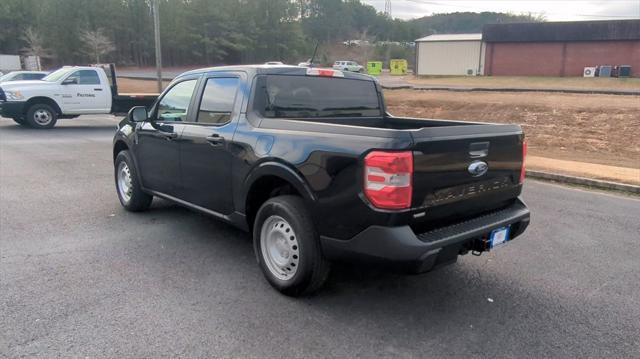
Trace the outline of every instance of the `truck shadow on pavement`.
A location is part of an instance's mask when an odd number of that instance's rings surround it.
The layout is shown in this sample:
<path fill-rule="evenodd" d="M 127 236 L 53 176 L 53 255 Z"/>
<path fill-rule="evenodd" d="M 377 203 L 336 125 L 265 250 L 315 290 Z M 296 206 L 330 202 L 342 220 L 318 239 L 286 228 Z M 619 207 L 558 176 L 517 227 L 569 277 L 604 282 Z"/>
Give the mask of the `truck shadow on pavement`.
<path fill-rule="evenodd" d="M 360 349 L 378 356 L 397 357 L 407 353 L 446 353 L 450 357 L 497 357 L 539 357 L 549 352 L 564 353 L 563 357 L 584 357 L 597 352 L 599 348 L 610 346 L 624 334 L 625 327 L 606 320 L 609 315 L 601 303 L 584 300 L 572 301 L 569 293 L 553 293 L 542 281 L 542 277 L 513 269 L 507 255 L 501 258 L 464 256 L 459 258 L 458 263 L 421 275 L 403 275 L 359 264 L 336 264 L 326 285 L 316 294 L 299 298 L 291 298 L 281 295 L 268 285 L 256 263 L 250 235 L 215 219 L 161 200 L 155 201 L 149 212 L 127 215 L 142 233 L 154 230 L 138 243 L 127 259 L 141 265 L 152 278 L 151 283 L 161 283 L 163 287 L 155 290 L 165 294 L 178 293 L 194 303 L 191 309 L 199 313 L 214 313 L 227 319 L 231 326 L 250 323 L 257 333 L 270 332 L 274 325 L 292 336 L 302 335 L 356 345 L 365 337 L 370 347 Z M 609 335 L 593 338 L 594 322 Z M 567 338 L 567 327 L 576 330 Z"/>
<path fill-rule="evenodd" d="M 325 298 L 348 296 L 357 296 L 383 292 L 397 291 L 399 293 L 405 291 L 412 296 L 425 294 L 418 291 L 436 292 L 440 295 L 458 290 L 463 283 L 466 289 L 473 282 L 478 282 L 480 270 L 467 267 L 461 261 L 476 261 L 476 266 L 485 259 L 468 255 L 460 258 L 458 263 L 426 273 L 413 275 L 407 274 L 381 266 L 374 266 L 364 263 L 349 263 L 341 262 L 333 263 L 330 276 L 325 286 L 317 293 L 304 298 L 313 301 Z M 219 256 L 225 260 L 231 259 L 230 264 L 260 274 L 258 279 L 267 291 L 273 291 L 262 277 L 255 260 L 251 235 L 219 220 L 190 210 L 163 200 L 154 199 L 154 203 L 149 211 L 141 215 L 153 217 L 155 224 L 162 220 L 158 217 L 170 217 L 176 231 L 185 233 L 183 240 L 193 241 L 211 251 L 210 255 L 214 258 Z M 251 257 L 251 261 L 247 263 L 236 259 Z"/>

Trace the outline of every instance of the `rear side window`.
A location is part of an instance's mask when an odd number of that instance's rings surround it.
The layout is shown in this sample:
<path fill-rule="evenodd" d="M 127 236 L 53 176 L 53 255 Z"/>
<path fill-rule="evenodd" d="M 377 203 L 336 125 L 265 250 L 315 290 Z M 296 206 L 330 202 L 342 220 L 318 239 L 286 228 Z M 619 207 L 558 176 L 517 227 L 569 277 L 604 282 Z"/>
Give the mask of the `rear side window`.
<path fill-rule="evenodd" d="M 78 82 L 82 85 L 96 85 L 100 84 L 100 80 L 98 75 L 96 71 L 90 70 L 81 70 L 79 71 L 80 75 L 80 82 Z"/>
<path fill-rule="evenodd" d="M 206 83 L 199 109 L 197 122 L 201 123 L 221 125 L 231 121 L 231 116 L 239 83 L 239 78 L 209 78 Z"/>
<path fill-rule="evenodd" d="M 378 117 L 382 115 L 381 106 L 374 81 L 328 77 L 281 75 L 266 75 L 258 77 L 254 104 L 254 108 L 265 118 L 312 118 L 335 117 Z"/>
<path fill-rule="evenodd" d="M 66 80 L 75 79 L 78 81 L 76 83 L 80 85 L 96 85 L 100 84 L 100 80 L 96 71 L 92 70 L 78 70 L 69 76 Z"/>
<path fill-rule="evenodd" d="M 24 74 L 24 79 L 27 80 L 38 80 L 43 78 L 44 76 L 44 74 Z"/>

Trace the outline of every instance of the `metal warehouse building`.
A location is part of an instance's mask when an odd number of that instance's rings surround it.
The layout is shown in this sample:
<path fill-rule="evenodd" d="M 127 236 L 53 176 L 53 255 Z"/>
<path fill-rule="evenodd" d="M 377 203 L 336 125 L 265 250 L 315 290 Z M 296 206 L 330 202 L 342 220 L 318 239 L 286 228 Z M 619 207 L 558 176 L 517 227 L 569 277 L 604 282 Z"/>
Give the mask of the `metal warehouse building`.
<path fill-rule="evenodd" d="M 482 37 L 486 47 L 484 74 L 489 75 L 560 76 L 582 76 L 584 67 L 602 65 L 630 65 L 633 77 L 640 77 L 640 20 L 617 20 L 609 21 L 557 22 L 498 24 L 486 25 L 483 29 Z"/>
<path fill-rule="evenodd" d="M 478 33 L 476 34 L 450 34 L 432 35 L 422 38 L 416 40 L 416 75 L 474 75 L 483 73 L 484 63 L 484 49 L 482 41 L 482 34 Z"/>

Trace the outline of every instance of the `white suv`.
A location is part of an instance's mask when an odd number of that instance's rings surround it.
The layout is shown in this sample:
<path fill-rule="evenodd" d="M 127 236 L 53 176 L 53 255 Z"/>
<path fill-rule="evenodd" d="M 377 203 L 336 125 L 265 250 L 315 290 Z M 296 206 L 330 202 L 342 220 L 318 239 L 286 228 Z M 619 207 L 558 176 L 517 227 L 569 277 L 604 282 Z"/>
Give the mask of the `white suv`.
<path fill-rule="evenodd" d="M 338 70 L 356 72 L 362 72 L 364 68 L 356 62 L 352 61 L 335 61 L 333 65 L 333 69 Z"/>

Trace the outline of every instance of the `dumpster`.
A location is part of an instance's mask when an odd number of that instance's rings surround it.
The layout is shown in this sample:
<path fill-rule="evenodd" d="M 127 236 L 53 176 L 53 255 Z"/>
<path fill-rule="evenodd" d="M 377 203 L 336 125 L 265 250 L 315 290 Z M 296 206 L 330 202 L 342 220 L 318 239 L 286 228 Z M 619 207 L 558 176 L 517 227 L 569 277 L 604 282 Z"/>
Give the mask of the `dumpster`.
<path fill-rule="evenodd" d="M 407 60 L 403 59 L 391 59 L 390 62 L 390 74 L 393 75 L 404 75 L 407 73 L 408 65 Z"/>
<path fill-rule="evenodd" d="M 375 76 L 380 75 L 382 71 L 382 67 L 383 63 L 379 61 L 370 61 L 368 62 L 367 63 L 367 72 L 369 75 L 373 75 Z"/>

